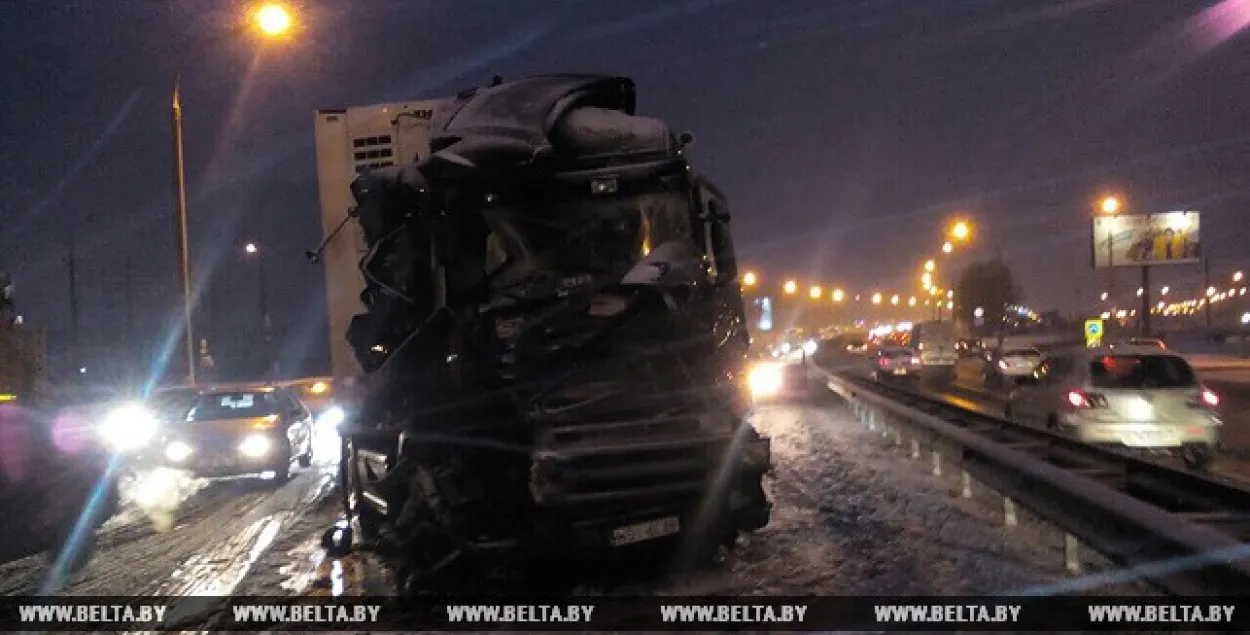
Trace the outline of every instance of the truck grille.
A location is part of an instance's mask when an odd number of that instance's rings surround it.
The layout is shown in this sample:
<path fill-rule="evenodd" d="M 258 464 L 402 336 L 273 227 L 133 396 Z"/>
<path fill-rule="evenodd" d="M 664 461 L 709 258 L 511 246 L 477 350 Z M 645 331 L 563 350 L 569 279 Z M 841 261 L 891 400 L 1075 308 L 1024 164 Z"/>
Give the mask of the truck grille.
<path fill-rule="evenodd" d="M 542 507 L 585 505 L 600 507 L 654 503 L 670 500 L 676 502 L 699 497 L 731 442 L 727 424 L 721 435 L 710 431 L 695 417 L 651 418 L 635 422 L 605 422 L 558 426 L 548 430 L 534 457 L 532 480 L 535 502 Z"/>

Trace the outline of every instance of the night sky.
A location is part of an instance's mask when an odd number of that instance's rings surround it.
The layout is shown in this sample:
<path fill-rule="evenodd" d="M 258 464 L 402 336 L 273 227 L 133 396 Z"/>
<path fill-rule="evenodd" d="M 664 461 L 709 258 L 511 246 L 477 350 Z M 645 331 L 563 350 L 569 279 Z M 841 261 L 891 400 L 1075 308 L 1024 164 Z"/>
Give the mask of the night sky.
<path fill-rule="evenodd" d="M 0 128 L 0 268 L 12 271 L 25 320 L 48 329 L 56 358 L 69 326 L 66 253 L 76 243 L 84 363 L 103 357 L 125 332 L 128 260 L 136 338 L 154 347 L 166 325 L 175 280 L 172 214 L 170 90 L 178 59 L 185 59 L 183 87 L 192 247 L 199 276 L 214 275 L 202 298 L 201 330 L 243 347 L 258 331 L 256 271 L 240 250 L 248 239 L 263 243 L 277 333 L 287 342 L 287 356 L 314 365 L 326 355 L 320 270 L 301 256 L 320 239 L 313 142 L 314 109 L 441 96 L 501 75 L 580 71 L 629 75 L 639 83 L 641 113 L 662 117 L 697 136 L 692 158 L 730 195 L 742 261 L 772 280 L 789 277 L 857 290 L 915 292 L 918 263 L 940 244 L 943 224 L 955 216 L 969 217 L 977 227 L 976 242 L 960 259 L 1005 252 L 1032 308 L 1070 311 L 1091 306 L 1106 283 L 1089 266 L 1089 217 L 1103 192 L 1119 193 L 1130 211 L 1202 210 L 1204 248 L 1220 276 L 1250 262 L 1250 42 L 1241 30 L 1250 20 L 1250 1 L 1115 0 L 457 0 L 305 0 L 289 4 L 300 28 L 285 42 L 265 42 L 240 27 L 252 4 L 227 0 L 13 0 L 1 3 Z M 1155 274 L 1158 282 L 1194 293 L 1201 281 L 1200 266 L 1177 266 Z M 1133 272 L 1124 272 L 1119 289 L 1134 290 Z"/>

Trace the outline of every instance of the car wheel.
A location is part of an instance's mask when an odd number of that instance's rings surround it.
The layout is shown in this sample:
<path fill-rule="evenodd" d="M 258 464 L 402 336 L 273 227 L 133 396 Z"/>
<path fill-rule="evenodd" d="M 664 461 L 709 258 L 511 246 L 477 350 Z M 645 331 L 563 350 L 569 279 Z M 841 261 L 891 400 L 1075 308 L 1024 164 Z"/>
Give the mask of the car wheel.
<path fill-rule="evenodd" d="M 1181 448 L 1180 455 L 1187 467 L 1196 470 L 1205 471 L 1214 459 L 1214 449 L 1209 445 L 1197 445 L 1186 445 Z"/>
<path fill-rule="evenodd" d="M 299 455 L 297 459 L 298 465 L 302 468 L 307 468 L 311 467 L 313 459 L 313 444 L 310 436 L 305 444 L 304 452 Z"/>
<path fill-rule="evenodd" d="M 340 485 L 343 493 L 344 513 L 351 528 L 363 542 L 373 542 L 378 534 L 378 526 L 382 520 L 372 509 L 362 503 L 363 489 L 358 471 L 359 467 L 354 443 L 345 438 L 342 441 L 342 452 L 340 462 Z"/>
<path fill-rule="evenodd" d="M 286 483 L 291 479 L 292 458 L 293 448 L 288 447 L 285 456 L 285 460 L 280 461 L 275 465 L 274 470 L 275 474 L 272 480 L 275 485 L 280 485 Z"/>

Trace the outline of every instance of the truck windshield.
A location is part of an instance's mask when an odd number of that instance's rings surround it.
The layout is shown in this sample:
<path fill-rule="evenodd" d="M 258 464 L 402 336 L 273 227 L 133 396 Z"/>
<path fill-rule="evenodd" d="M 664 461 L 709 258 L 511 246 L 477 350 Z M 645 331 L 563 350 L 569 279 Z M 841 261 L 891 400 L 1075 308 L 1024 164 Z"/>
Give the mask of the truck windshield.
<path fill-rule="evenodd" d="M 1091 385 L 1097 388 L 1119 389 L 1180 388 L 1197 386 L 1197 379 L 1192 369 L 1185 360 L 1179 357 L 1162 355 L 1116 355 L 1097 358 L 1090 363 Z"/>

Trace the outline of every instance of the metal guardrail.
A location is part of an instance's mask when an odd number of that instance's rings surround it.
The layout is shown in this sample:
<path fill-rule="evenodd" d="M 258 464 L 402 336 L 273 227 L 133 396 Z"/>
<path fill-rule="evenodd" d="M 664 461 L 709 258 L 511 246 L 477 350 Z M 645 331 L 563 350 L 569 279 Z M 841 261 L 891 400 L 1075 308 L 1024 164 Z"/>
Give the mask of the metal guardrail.
<path fill-rule="evenodd" d="M 1065 437 L 957 407 L 946 401 L 861 377 L 843 375 L 813 366 L 861 419 L 901 445 L 909 444 L 912 458 L 930 457 L 936 476 L 947 466 L 960 470 L 963 497 L 970 497 L 973 479 L 1002 495 L 1004 523 L 1016 525 L 1016 504 L 1021 506 L 1065 532 L 1065 565 L 1070 572 L 1081 572 L 1080 547 L 1083 543 L 1123 569 L 1124 579 L 1148 582 L 1165 593 L 1178 596 L 1213 595 L 1244 595 L 1250 582 L 1250 508 L 1250 489 L 1204 475 L 1170 468 L 1148 460 L 1084 444 Z"/>

